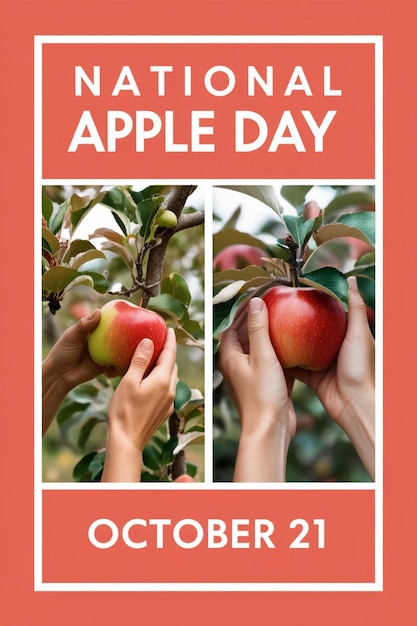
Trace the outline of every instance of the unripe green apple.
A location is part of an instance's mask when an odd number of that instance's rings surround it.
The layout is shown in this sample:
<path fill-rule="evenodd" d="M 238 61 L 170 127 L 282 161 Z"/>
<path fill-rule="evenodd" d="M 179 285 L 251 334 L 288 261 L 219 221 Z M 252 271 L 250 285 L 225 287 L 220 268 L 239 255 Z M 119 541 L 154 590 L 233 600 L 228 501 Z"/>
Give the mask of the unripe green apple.
<path fill-rule="evenodd" d="M 327 368 L 337 356 L 345 335 L 347 322 L 346 313 L 342 304 L 336 298 L 314 288 L 296 288 L 285 286 L 278 286 L 269 290 L 263 297 L 268 310 L 269 322 L 269 331 L 272 345 L 283 368 L 301 367 L 310 370 L 319 370 Z"/>
<path fill-rule="evenodd" d="M 98 364 L 104 366 L 113 366 L 123 373 L 127 371 L 137 346 L 145 337 L 153 340 L 154 348 L 152 360 L 146 373 L 150 371 L 158 358 L 166 340 L 166 325 L 162 317 L 157 313 L 117 298 L 105 304 L 101 310 L 101 318 L 99 324 L 90 334 L 88 338 L 88 348 L 91 358 Z"/>
<path fill-rule="evenodd" d="M 177 216 L 172 211 L 168 210 L 163 210 L 160 215 L 158 215 L 155 221 L 156 225 L 167 228 L 174 228 L 177 223 Z"/>

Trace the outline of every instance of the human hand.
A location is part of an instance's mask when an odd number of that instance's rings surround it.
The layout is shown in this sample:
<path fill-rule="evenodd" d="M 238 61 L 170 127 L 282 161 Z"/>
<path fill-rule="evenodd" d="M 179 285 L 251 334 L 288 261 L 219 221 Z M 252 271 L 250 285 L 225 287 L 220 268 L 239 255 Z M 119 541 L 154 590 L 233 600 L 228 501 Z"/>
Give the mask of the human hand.
<path fill-rule="evenodd" d="M 309 385 L 316 394 L 331 417 L 349 436 L 371 477 L 374 477 L 375 436 L 374 432 L 375 406 L 375 345 L 367 318 L 366 307 L 358 290 L 356 278 L 349 276 L 349 301 L 347 331 L 336 361 L 331 364 L 326 370 L 312 371 L 300 368 L 288 370 L 294 377 Z"/>
<path fill-rule="evenodd" d="M 108 368 L 96 364 L 91 358 L 88 351 L 87 342 L 87 338 L 89 334 L 99 323 L 101 316 L 101 311 L 97 308 L 88 315 L 83 317 L 75 324 L 69 327 L 62 335 L 53 347 L 44 362 L 49 370 L 54 373 L 55 377 L 65 386 L 68 392 L 76 386 L 94 378 L 102 373 L 106 373 L 111 376 L 122 375 L 114 368 Z"/>
<path fill-rule="evenodd" d="M 219 366 L 237 409 L 241 421 L 242 429 L 235 469 L 234 480 L 249 482 L 268 482 L 285 480 L 285 469 L 288 447 L 296 429 L 296 417 L 290 396 L 294 378 L 285 375 L 270 341 L 267 309 L 262 299 L 253 297 L 247 305 L 239 311 L 231 327 L 222 334 L 219 355 Z"/>
<path fill-rule="evenodd" d="M 105 465 L 102 478 L 103 482 L 136 482 L 140 480 L 141 464 L 141 456 L 145 445 L 172 412 L 177 380 L 176 349 L 175 335 L 173 329 L 168 329 L 166 342 L 155 366 L 148 376 L 143 377 L 152 357 L 154 348 L 151 339 L 144 339 L 137 347 L 128 370 L 116 389 L 108 408 L 108 428 Z"/>
<path fill-rule="evenodd" d="M 87 342 L 88 334 L 98 325 L 101 315 L 101 310 L 97 309 L 82 318 L 63 333 L 43 362 L 42 366 L 43 424 L 43 432 L 45 433 L 62 401 L 67 393 L 76 386 L 93 378 L 104 372 L 109 376 L 116 376 L 121 374 L 114 368 L 107 368 L 96 364 L 91 358 L 88 351 Z"/>

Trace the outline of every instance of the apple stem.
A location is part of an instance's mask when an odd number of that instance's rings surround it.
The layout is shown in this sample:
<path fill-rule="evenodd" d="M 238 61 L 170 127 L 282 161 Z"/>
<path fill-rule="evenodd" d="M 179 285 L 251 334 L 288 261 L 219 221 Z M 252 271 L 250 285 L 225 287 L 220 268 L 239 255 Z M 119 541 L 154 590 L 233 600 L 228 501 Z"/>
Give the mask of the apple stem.
<path fill-rule="evenodd" d="M 292 286 L 296 288 L 297 287 L 299 287 L 299 282 L 297 272 L 295 268 L 291 267 L 290 274 L 291 274 L 291 278 Z"/>
<path fill-rule="evenodd" d="M 299 259 L 297 254 L 298 250 L 298 245 L 290 233 L 283 240 L 288 247 L 291 253 L 291 259 L 289 260 L 290 268 L 291 281 L 293 287 L 299 287 L 299 277 L 301 273 L 302 263 L 302 259 Z"/>

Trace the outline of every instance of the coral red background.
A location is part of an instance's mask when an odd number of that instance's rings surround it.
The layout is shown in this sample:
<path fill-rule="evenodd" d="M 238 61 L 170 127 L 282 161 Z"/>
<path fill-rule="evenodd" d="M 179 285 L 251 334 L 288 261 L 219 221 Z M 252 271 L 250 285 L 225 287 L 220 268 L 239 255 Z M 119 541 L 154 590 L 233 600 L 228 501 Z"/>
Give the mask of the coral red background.
<path fill-rule="evenodd" d="M 411 69 L 416 58 L 415 29 L 415 0 L 353 0 L 346 2 L 330 0 L 248 0 L 199 3 L 194 1 L 124 0 L 111 4 L 85 0 L 64 0 L 58 4 L 50 1 L 2 0 L 0 50 L 2 65 L 1 137 L 4 157 L 1 171 L 3 210 L 1 257 L 2 288 L 1 343 L 3 349 L 2 376 L 2 424 L 0 465 L 2 514 L 0 542 L 1 563 L 0 614 L 2 626 L 34 624 L 69 626 L 94 622 L 107 626 L 122 619 L 124 624 L 148 623 L 177 625 L 196 621 L 200 624 L 235 622 L 246 624 L 261 620 L 301 625 L 307 622 L 322 626 L 376 623 L 383 626 L 397 623 L 406 626 L 414 624 L 417 611 L 415 588 L 416 543 L 414 521 L 417 512 L 414 451 L 417 426 L 413 413 L 415 401 L 412 375 L 415 370 L 416 336 L 412 278 L 407 275 L 415 265 L 413 233 L 416 229 L 415 209 L 416 83 Z M 384 34 L 385 125 L 384 188 L 385 257 L 384 262 L 384 411 L 385 415 L 384 436 L 384 592 L 175 593 L 33 592 L 33 240 L 33 35 L 40 34 L 169 34 Z"/>

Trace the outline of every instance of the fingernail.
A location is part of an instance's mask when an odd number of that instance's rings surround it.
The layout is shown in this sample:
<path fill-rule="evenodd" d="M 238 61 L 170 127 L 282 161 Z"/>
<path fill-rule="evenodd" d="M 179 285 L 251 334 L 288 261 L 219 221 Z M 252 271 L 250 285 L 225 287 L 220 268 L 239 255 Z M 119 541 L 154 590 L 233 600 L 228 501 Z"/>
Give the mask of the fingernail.
<path fill-rule="evenodd" d="M 251 314 L 257 314 L 261 312 L 263 310 L 264 304 L 263 300 L 260 298 L 255 298 L 257 297 L 250 299 L 249 306 L 249 310 Z"/>
<path fill-rule="evenodd" d="M 358 290 L 357 280 L 355 276 L 349 276 L 348 279 L 349 286 L 349 290 L 353 292 L 357 292 Z"/>
<path fill-rule="evenodd" d="M 97 311 L 97 309 L 95 309 L 83 318 L 84 320 L 89 321 L 93 319 L 96 315 Z"/>
<path fill-rule="evenodd" d="M 153 350 L 153 344 L 152 340 L 148 338 L 144 338 L 140 343 L 140 348 L 147 352 Z"/>

